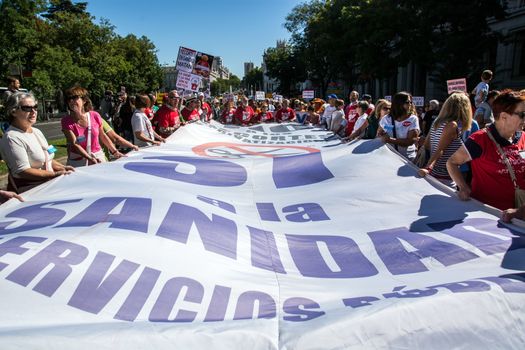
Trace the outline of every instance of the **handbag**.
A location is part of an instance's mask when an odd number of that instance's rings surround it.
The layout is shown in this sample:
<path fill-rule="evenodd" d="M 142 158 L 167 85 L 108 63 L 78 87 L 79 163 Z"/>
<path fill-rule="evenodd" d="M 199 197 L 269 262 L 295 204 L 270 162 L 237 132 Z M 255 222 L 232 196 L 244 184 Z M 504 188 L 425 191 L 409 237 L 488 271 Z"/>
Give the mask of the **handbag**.
<path fill-rule="evenodd" d="M 515 173 L 513 168 L 501 147 L 496 141 L 488 128 L 486 132 L 489 137 L 496 146 L 507 167 L 515 189 L 515 209 L 525 205 L 525 190 L 519 188 L 516 179 Z"/>

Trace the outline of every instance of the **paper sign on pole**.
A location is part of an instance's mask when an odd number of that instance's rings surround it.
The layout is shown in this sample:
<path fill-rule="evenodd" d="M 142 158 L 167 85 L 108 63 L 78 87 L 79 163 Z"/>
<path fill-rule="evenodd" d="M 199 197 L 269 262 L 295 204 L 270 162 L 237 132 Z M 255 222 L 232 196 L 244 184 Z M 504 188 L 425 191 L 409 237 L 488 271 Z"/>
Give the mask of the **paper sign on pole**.
<path fill-rule="evenodd" d="M 265 92 L 263 91 L 256 91 L 255 93 L 255 97 L 257 101 L 261 101 L 265 99 Z"/>
<path fill-rule="evenodd" d="M 283 99 L 283 96 L 281 95 L 274 95 L 274 101 L 282 103 Z"/>
<path fill-rule="evenodd" d="M 385 99 L 386 100 L 390 102 L 392 101 L 392 96 L 390 95 L 388 95 L 384 97 Z"/>
<path fill-rule="evenodd" d="M 424 96 L 413 96 L 412 99 L 413 102 L 416 107 L 423 107 L 424 105 Z"/>
<path fill-rule="evenodd" d="M 181 89 L 190 90 L 194 92 L 198 92 L 202 77 L 194 74 L 181 71 L 178 73 L 176 86 Z"/>
<path fill-rule="evenodd" d="M 459 79 L 447 80 L 447 88 L 448 94 L 450 94 L 454 91 L 458 91 L 467 92 L 467 86 L 466 79 L 463 78 Z"/>
<path fill-rule="evenodd" d="M 197 53 L 197 51 L 187 48 L 183 47 L 179 47 L 179 50 L 176 65 L 176 69 L 179 71 L 188 72 L 188 73 L 193 71 L 193 67 L 195 62 L 195 58 Z"/>
<path fill-rule="evenodd" d="M 315 91 L 313 90 L 303 90 L 302 93 L 302 98 L 306 100 L 313 99 L 315 96 Z"/>
<path fill-rule="evenodd" d="M 195 64 L 194 64 L 192 73 L 207 78 L 209 77 L 214 57 L 212 55 L 200 52 L 197 52 L 195 58 Z"/>

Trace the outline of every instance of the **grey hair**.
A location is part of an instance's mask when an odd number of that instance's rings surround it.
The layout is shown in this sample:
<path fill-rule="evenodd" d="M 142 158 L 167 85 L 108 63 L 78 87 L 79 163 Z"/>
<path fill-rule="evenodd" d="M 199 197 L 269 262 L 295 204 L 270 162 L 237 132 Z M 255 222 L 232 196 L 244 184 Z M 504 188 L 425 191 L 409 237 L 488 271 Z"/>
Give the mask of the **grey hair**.
<path fill-rule="evenodd" d="M 12 120 L 12 112 L 19 108 L 22 100 L 29 98 L 33 99 L 36 103 L 36 99 L 32 93 L 28 92 L 16 92 L 12 94 L 11 94 L 7 100 L 5 104 L 5 111 L 7 119 L 10 123 Z"/>
<path fill-rule="evenodd" d="M 429 107 L 431 107 L 431 109 L 435 110 L 439 109 L 439 101 L 434 99 L 435 100 L 430 100 L 429 103 Z"/>

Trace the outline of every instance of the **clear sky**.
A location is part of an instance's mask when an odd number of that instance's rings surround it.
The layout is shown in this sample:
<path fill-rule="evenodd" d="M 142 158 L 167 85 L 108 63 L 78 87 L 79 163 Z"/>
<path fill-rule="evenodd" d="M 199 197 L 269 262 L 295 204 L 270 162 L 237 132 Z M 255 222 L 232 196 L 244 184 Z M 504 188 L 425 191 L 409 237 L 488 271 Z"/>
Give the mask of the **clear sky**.
<path fill-rule="evenodd" d="M 285 18 L 295 6 L 306 1 L 302 0 L 200 0 L 193 1 L 169 0 L 82 0 L 88 3 L 87 9 L 96 19 L 97 24 L 101 18 L 108 19 L 115 27 L 115 31 L 122 36 L 133 34 L 139 37 L 145 35 L 156 45 L 159 64 L 175 65 L 179 45 L 216 56 L 222 56 L 223 64 L 242 80 L 244 73 L 244 62 L 251 62 L 260 67 L 264 50 L 270 47 L 275 47 L 277 39 L 290 39 L 290 34 L 284 27 Z"/>

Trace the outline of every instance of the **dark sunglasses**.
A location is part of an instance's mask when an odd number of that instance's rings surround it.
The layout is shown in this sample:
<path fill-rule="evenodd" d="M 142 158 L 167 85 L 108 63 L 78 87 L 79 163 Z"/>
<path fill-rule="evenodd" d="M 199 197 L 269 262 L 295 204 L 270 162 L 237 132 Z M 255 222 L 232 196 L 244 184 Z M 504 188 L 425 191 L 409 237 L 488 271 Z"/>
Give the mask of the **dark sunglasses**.
<path fill-rule="evenodd" d="M 72 96 L 68 96 L 67 99 L 68 100 L 75 100 L 83 97 L 79 95 L 70 95 Z"/>
<path fill-rule="evenodd" d="M 30 105 L 23 106 L 19 106 L 19 109 L 25 112 L 37 111 L 38 105 L 36 104 L 33 106 L 28 106 Z"/>
<path fill-rule="evenodd" d="M 525 111 L 520 111 L 522 112 L 515 112 L 511 113 L 514 114 L 518 116 L 519 118 L 524 119 L 525 119 Z"/>
<path fill-rule="evenodd" d="M 389 110 L 392 108 L 388 107 L 382 107 L 382 110 Z"/>

